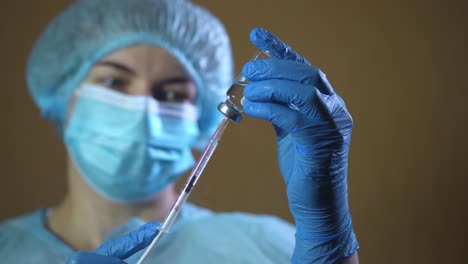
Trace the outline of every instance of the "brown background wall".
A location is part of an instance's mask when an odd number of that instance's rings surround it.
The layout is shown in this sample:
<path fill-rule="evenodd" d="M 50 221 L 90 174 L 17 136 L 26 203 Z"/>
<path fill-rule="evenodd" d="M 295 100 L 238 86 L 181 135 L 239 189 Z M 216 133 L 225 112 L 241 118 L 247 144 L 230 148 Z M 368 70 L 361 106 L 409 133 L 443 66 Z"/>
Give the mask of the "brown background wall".
<path fill-rule="evenodd" d="M 223 20 L 232 38 L 237 72 L 254 51 L 248 40 L 250 28 L 263 25 L 286 41 L 326 73 L 335 88 L 346 101 L 355 121 L 349 168 L 349 191 L 354 224 L 361 246 L 360 255 L 362 263 L 462 263 L 465 259 L 467 225 L 467 195 L 463 193 L 468 184 L 466 168 L 468 141 L 465 136 L 468 132 L 466 75 L 468 18 L 464 1 L 449 0 L 339 1 L 317 1 L 313 0 L 291 1 L 274 0 L 266 1 L 239 0 L 233 1 L 195 1 L 206 6 Z M 69 1 L 3 1 L 0 19 L 2 30 L 1 38 L 2 109 L 1 148 L 0 219 L 7 218 L 60 200 L 65 191 L 65 152 L 51 125 L 41 119 L 27 92 L 23 75 L 28 51 L 40 31 L 56 12 L 65 6 Z M 275 214 L 290 220 L 282 182 L 275 159 L 274 133 L 266 123 L 247 118 L 239 125 L 230 127 L 193 195 L 192 200 L 217 210 L 236 210 Z M 224 183 L 231 188 L 220 188 Z"/>

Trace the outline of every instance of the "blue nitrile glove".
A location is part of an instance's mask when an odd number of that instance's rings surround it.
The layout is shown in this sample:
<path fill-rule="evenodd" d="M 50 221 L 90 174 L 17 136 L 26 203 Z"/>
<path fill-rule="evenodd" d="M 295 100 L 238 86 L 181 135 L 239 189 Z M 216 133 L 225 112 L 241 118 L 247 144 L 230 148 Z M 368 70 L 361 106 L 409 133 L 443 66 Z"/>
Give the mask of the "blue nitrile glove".
<path fill-rule="evenodd" d="M 252 61 L 244 65 L 243 74 L 253 82 L 246 86 L 244 92 L 245 99 L 244 112 L 250 116 L 266 120 L 272 123 L 277 137 L 279 165 L 287 187 L 287 194 L 290 210 L 296 222 L 296 244 L 292 259 L 292 263 L 340 263 L 357 251 L 358 244 L 353 231 L 347 196 L 347 161 L 353 121 L 342 100 L 334 91 L 322 72 L 273 35 L 263 29 L 254 29 L 250 35 L 252 43 L 259 48 L 269 52 L 276 58 L 272 59 Z"/>
<path fill-rule="evenodd" d="M 91 252 L 78 251 L 71 255 L 66 264 L 127 264 L 124 260 L 149 245 L 158 232 L 157 227 L 160 222 L 152 222 L 144 225 L 132 232 L 124 236 L 107 242 Z"/>

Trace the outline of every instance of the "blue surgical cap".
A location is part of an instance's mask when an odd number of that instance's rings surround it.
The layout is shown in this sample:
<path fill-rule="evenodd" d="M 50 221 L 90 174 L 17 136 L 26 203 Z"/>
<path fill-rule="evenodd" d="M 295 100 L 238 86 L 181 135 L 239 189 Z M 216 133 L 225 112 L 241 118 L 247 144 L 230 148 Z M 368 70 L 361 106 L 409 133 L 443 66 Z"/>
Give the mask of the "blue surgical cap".
<path fill-rule="evenodd" d="M 197 85 L 197 104 L 200 116 L 198 122 L 201 133 L 200 137 L 194 147 L 200 149 L 205 145 L 222 118 L 222 114 L 217 111 L 216 106 L 225 96 L 225 91 L 231 83 L 233 75 L 233 67 L 231 49 L 228 36 L 221 22 L 205 9 L 186 0 L 78 0 L 53 19 L 39 38 L 31 52 L 26 71 L 27 83 L 33 98 L 40 108 L 43 117 L 52 120 L 59 130 L 63 129 L 69 103 L 74 91 L 86 77 L 94 63 L 109 54 L 120 49 L 139 44 L 161 47 L 177 58 L 186 69 Z"/>

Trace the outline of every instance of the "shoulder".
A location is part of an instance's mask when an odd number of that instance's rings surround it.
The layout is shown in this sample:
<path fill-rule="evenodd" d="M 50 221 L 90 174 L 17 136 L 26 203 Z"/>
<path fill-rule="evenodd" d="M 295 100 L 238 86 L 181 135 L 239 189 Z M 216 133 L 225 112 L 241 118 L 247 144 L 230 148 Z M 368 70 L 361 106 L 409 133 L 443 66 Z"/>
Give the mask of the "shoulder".
<path fill-rule="evenodd" d="M 295 233 L 295 227 L 288 222 L 278 217 L 271 215 L 261 215 L 246 213 L 236 212 L 234 213 L 223 213 L 215 214 L 211 217 L 205 219 L 203 225 L 208 225 L 225 231 L 243 235 L 247 238 L 254 240 L 257 245 L 262 246 L 266 246 L 275 248 L 279 250 L 288 248 L 292 249 L 295 241 L 294 235 Z"/>
<path fill-rule="evenodd" d="M 211 229 L 222 229 L 228 231 L 242 232 L 244 234 L 252 236 L 261 235 L 260 238 L 282 238 L 287 239 L 291 238 L 294 242 L 294 237 L 295 229 L 294 225 L 276 216 L 270 215 L 239 212 L 215 213 L 208 209 L 192 204 L 188 203 L 182 218 L 186 220 L 183 225 L 186 229 L 197 230 L 199 226 L 210 226 Z M 274 234 L 269 236 L 268 234 Z"/>
<path fill-rule="evenodd" d="M 293 225 L 286 221 L 276 216 L 270 215 L 264 215 L 247 213 L 237 212 L 233 212 L 231 213 L 223 213 L 213 214 L 211 217 L 203 219 L 203 222 L 211 224 L 215 226 L 219 225 L 222 227 L 228 227 L 237 231 L 241 228 L 247 235 L 264 235 L 273 234 L 272 236 L 268 236 L 268 238 L 275 238 L 279 236 L 289 237 L 294 235 L 295 229 Z"/>
<path fill-rule="evenodd" d="M 185 241 L 190 249 L 196 251 L 194 247 L 203 250 L 209 249 L 209 251 L 222 256 L 229 256 L 240 261 L 231 263 L 251 263 L 252 260 L 263 260 L 256 263 L 289 263 L 294 248 L 295 238 L 294 239 L 295 229 L 293 225 L 275 216 L 267 215 L 259 215 L 235 212 L 237 213 L 214 213 L 208 216 L 192 221 L 181 228 L 173 238 L 179 241 Z M 180 235 L 180 239 L 175 238 Z M 239 252 L 245 252 L 240 255 Z M 278 260 L 272 262 L 269 260 Z"/>
<path fill-rule="evenodd" d="M 16 217 L 5 220 L 0 222 L 0 239 L 4 239 L 9 236 L 14 236 L 20 232 L 27 232 L 31 229 L 36 225 L 38 225 L 41 221 L 41 217 L 43 209 L 40 209 L 33 212 Z"/>
<path fill-rule="evenodd" d="M 22 247 L 25 240 L 32 236 L 30 231 L 33 227 L 35 225 L 36 219 L 40 213 L 38 210 L 31 213 L 5 220 L 0 223 L 0 257 L 2 260 L 9 259 L 9 257 L 13 257 L 14 252 L 18 252 L 18 248 Z"/>
<path fill-rule="evenodd" d="M 285 240 L 289 240 L 294 243 L 295 226 L 292 224 L 276 216 L 270 215 L 239 212 L 235 212 L 215 213 L 208 209 L 191 204 L 187 204 L 186 216 L 183 217 L 187 220 L 182 227 L 187 231 L 192 232 L 202 232 L 204 226 L 212 230 L 222 230 L 227 233 L 232 232 L 248 236 L 253 237 L 257 240 L 274 240 L 278 239 Z"/>
<path fill-rule="evenodd" d="M 278 231 L 290 232 L 294 232 L 295 228 L 294 225 L 274 215 L 245 213 L 243 212 L 228 212 L 216 213 L 211 210 L 191 203 L 187 203 L 182 211 L 184 215 L 181 217 L 186 219 L 188 223 L 195 224 L 200 224 L 207 221 L 222 222 L 222 225 L 233 223 L 237 225 L 246 225 L 259 228 L 265 230 L 274 229 Z"/>
<path fill-rule="evenodd" d="M 38 209 L 36 211 L 0 222 L 0 259 L 6 263 L 31 263 L 31 256 L 34 255 L 34 260 L 50 260 L 50 257 L 55 257 L 56 255 L 55 251 L 47 239 L 48 232 L 43 225 L 43 217 L 46 209 Z M 24 252 L 28 252 L 28 254 L 24 254 Z"/>
<path fill-rule="evenodd" d="M 214 213 L 213 211 L 207 208 L 196 205 L 192 203 L 186 203 L 183 208 L 181 212 L 181 218 L 185 220 L 192 221 L 200 219 L 208 216 L 212 216 Z"/>
<path fill-rule="evenodd" d="M 276 216 L 271 215 L 257 214 L 236 212 L 234 213 L 222 213 L 218 214 L 218 217 L 230 221 L 234 221 L 242 225 L 252 226 L 256 230 L 260 230 L 266 232 L 282 232 L 285 234 L 292 233 L 294 236 L 295 229 L 294 225 Z"/>

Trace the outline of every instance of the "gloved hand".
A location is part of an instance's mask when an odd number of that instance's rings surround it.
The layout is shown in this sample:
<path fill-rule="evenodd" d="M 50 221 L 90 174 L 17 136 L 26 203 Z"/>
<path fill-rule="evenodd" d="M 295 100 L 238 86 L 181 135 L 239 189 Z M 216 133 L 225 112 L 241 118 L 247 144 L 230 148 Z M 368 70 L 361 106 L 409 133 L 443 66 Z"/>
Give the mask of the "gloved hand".
<path fill-rule="evenodd" d="M 160 222 L 152 222 L 142 226 L 136 230 L 124 236 L 107 242 L 91 252 L 78 251 L 71 255 L 66 264 L 127 264 L 124 260 L 149 245 L 158 232 L 157 227 Z"/>
<path fill-rule="evenodd" d="M 263 29 L 254 29 L 250 35 L 252 43 L 259 48 L 269 52 L 276 58 L 248 62 L 243 69 L 243 75 L 252 81 L 244 90 L 245 103 L 243 108 L 246 114 L 271 122 L 276 133 L 279 165 L 287 187 L 287 194 L 290 210 L 296 222 L 296 245 L 292 259 L 292 263 L 340 263 L 355 252 L 358 246 L 352 227 L 347 197 L 347 162 L 353 121 L 342 100 L 334 91 L 322 72 L 272 34 Z"/>

